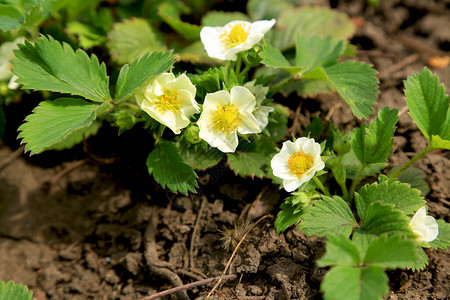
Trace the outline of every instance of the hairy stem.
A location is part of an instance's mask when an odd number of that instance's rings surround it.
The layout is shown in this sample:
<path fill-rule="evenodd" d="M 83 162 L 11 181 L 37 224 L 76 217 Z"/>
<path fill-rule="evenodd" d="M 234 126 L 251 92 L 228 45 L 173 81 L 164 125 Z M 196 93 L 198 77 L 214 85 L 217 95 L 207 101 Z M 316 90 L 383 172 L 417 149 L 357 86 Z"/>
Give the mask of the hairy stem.
<path fill-rule="evenodd" d="M 365 168 L 365 165 L 362 165 L 359 171 L 356 176 L 354 182 L 353 180 L 352 184 L 350 188 L 350 192 L 348 194 L 348 203 L 351 204 L 353 199 L 354 193 L 358 184 L 359 183 L 363 172 Z"/>
<path fill-rule="evenodd" d="M 399 168 L 388 177 L 391 178 L 397 177 L 408 168 L 411 166 L 420 159 L 430 152 L 437 149 L 432 147 L 431 143 L 429 143 L 425 149 L 420 152 Z"/>
<path fill-rule="evenodd" d="M 274 86 L 273 85 L 272 92 L 274 94 L 276 94 L 278 92 L 287 85 L 293 82 L 294 80 L 294 78 L 290 76 L 282 80 Z"/>
<path fill-rule="evenodd" d="M 313 179 L 316 184 L 326 196 L 330 197 L 331 195 L 327 188 L 323 185 L 317 177 L 313 177 Z"/>

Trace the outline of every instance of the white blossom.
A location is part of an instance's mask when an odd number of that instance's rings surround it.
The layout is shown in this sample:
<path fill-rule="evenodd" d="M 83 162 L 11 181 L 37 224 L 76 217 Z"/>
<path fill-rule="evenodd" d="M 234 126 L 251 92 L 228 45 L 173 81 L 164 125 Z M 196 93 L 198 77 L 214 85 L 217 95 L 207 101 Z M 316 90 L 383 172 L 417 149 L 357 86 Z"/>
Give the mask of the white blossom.
<path fill-rule="evenodd" d="M 263 38 L 264 34 L 272 28 L 276 22 L 274 18 L 271 20 L 263 20 L 252 23 L 247 21 L 232 21 L 222 27 L 211 27 L 207 26 L 203 27 L 200 33 L 201 40 L 203 43 L 208 56 L 222 60 L 231 60 L 235 61 L 237 58 L 236 54 L 243 51 L 250 49 Z"/>
<path fill-rule="evenodd" d="M 19 37 L 14 40 L 15 41 L 2 43 L 0 47 L 0 81 L 6 80 L 11 78 L 8 87 L 11 89 L 17 89 L 19 85 L 16 81 L 18 77 L 14 75 L 11 71 L 12 67 L 10 60 L 14 58 L 14 50 L 18 49 L 18 44 L 23 43 L 25 37 Z"/>
<path fill-rule="evenodd" d="M 416 236 L 416 241 L 420 243 L 421 242 L 430 242 L 436 239 L 439 233 L 438 225 L 434 217 L 426 215 L 426 209 L 424 205 L 417 211 L 409 222 L 409 226 L 413 232 Z"/>
<path fill-rule="evenodd" d="M 323 169 L 325 165 L 321 158 L 321 146 L 312 138 L 301 137 L 294 142 L 288 141 L 284 142 L 281 151 L 272 158 L 271 165 L 274 176 L 283 179 L 283 187 L 288 192 L 292 192 L 311 179 L 315 174 L 315 172 Z"/>
<path fill-rule="evenodd" d="M 155 78 L 143 91 L 137 93 L 135 97 L 139 106 L 154 119 L 168 127 L 176 134 L 180 134 L 180 129 L 187 127 L 190 123 L 189 117 L 201 110 L 194 98 L 196 93 L 196 88 L 185 74 L 181 74 L 177 79 L 172 73 L 163 73 Z"/>
<path fill-rule="evenodd" d="M 262 130 L 267 126 L 268 122 L 268 117 L 269 113 L 274 111 L 274 108 L 270 106 L 263 106 L 262 104 L 265 99 L 267 94 L 269 90 L 269 87 L 265 87 L 261 85 L 256 85 L 254 80 L 247 83 L 243 85 L 251 92 L 255 95 L 256 101 L 256 106 L 253 112 L 258 124 L 258 127 Z"/>
<path fill-rule="evenodd" d="M 249 134 L 262 132 L 256 119 L 252 112 L 254 111 L 256 104 L 255 96 L 246 88 L 241 86 L 234 86 L 230 92 L 223 90 L 213 93 L 207 94 L 204 101 L 202 113 L 197 123 L 200 129 L 198 136 L 204 140 L 213 147 L 217 148 L 223 152 L 234 152 L 238 144 L 238 132 L 242 134 Z"/>

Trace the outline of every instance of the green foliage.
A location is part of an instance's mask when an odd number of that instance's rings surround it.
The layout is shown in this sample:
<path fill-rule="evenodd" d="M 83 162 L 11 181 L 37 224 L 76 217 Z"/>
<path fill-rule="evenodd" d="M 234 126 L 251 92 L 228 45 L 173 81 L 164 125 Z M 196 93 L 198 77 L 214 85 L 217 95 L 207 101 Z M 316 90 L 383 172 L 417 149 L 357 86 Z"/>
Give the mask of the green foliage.
<path fill-rule="evenodd" d="M 433 241 L 429 243 L 425 243 L 424 246 L 436 249 L 445 250 L 449 248 L 450 246 L 450 224 L 446 222 L 443 220 L 437 220 L 437 221 L 439 228 L 439 234 L 437 238 Z"/>
<path fill-rule="evenodd" d="M 0 30 L 6 31 L 11 30 L 15 30 L 19 29 L 24 26 L 30 26 L 38 24 L 50 15 L 51 10 L 52 6 L 52 0 L 31 0 L 29 1 L 21 1 L 20 3 L 17 1 L 11 2 L 15 5 L 0 4 Z"/>
<path fill-rule="evenodd" d="M 364 259 L 364 263 L 369 265 L 382 267 L 385 268 L 404 268 L 417 260 L 415 245 L 414 241 L 410 239 L 405 239 L 400 235 L 395 235 L 388 238 L 386 234 L 372 241 L 367 250 Z"/>
<path fill-rule="evenodd" d="M 279 234 L 284 231 L 292 225 L 293 225 L 299 222 L 302 215 L 302 210 L 297 208 L 297 206 L 293 205 L 287 198 L 284 203 L 281 204 L 280 209 L 281 209 L 277 216 L 277 218 L 274 225 L 276 229 L 277 234 Z"/>
<path fill-rule="evenodd" d="M 265 169 L 270 165 L 271 154 L 275 153 L 275 144 L 270 138 L 262 136 L 258 139 L 254 139 L 252 142 L 242 141 L 237 148 L 235 153 L 228 153 L 227 155 L 230 168 L 238 175 L 243 176 L 258 177 L 263 178 L 266 174 Z"/>
<path fill-rule="evenodd" d="M 106 42 L 106 38 L 101 31 L 97 29 L 90 25 L 81 23 L 76 21 L 67 24 L 67 32 L 70 34 L 76 35 L 78 38 L 80 46 L 85 49 L 90 49 L 96 46 L 101 45 Z"/>
<path fill-rule="evenodd" d="M 295 75 L 301 71 L 306 68 L 299 66 L 292 66 L 289 61 L 285 58 L 281 52 L 277 49 L 268 41 L 264 39 L 262 51 L 258 55 L 262 58 L 261 63 L 268 67 L 283 69 L 287 70 L 291 75 Z"/>
<path fill-rule="evenodd" d="M 97 57 L 93 54 L 90 59 L 87 54 L 81 50 L 74 51 L 68 44 L 62 44 L 51 37 L 41 36 L 34 45 L 26 41 L 25 44 L 19 44 L 19 50 L 15 51 L 16 58 L 11 61 L 14 66 L 13 72 L 20 78 L 16 81 L 22 84 L 28 89 L 56 91 L 57 92 L 74 94 L 82 96 L 93 101 L 102 102 L 111 99 L 108 86 L 109 79 L 106 73 L 106 66 L 103 64 L 99 65 Z"/>
<path fill-rule="evenodd" d="M 443 149 L 450 150 L 450 140 L 448 135 L 447 138 L 448 139 L 442 139 L 440 136 L 434 135 L 432 137 L 432 145 L 434 149 L 439 149 L 439 148 Z M 450 130 L 446 131 L 449 132 L 450 132 Z"/>
<path fill-rule="evenodd" d="M 348 179 L 354 180 L 359 170 L 361 169 L 362 165 L 357 158 L 355 153 L 352 148 L 351 151 L 343 155 L 342 159 L 342 163 L 346 171 L 346 175 Z M 387 165 L 387 163 L 382 163 L 372 164 L 365 167 L 361 175 L 363 178 L 377 173 L 384 169 Z"/>
<path fill-rule="evenodd" d="M 402 210 L 406 214 L 412 214 L 425 204 L 425 202 L 421 196 L 419 190 L 411 188 L 408 184 L 400 182 L 395 179 L 387 179 L 384 175 L 380 175 L 379 179 L 379 183 L 375 183 L 362 187 L 359 192 L 355 194 L 355 200 L 358 213 L 361 219 L 365 219 L 367 209 L 370 204 L 381 200 L 385 204 L 390 204 L 394 205 L 396 209 Z"/>
<path fill-rule="evenodd" d="M 344 40 L 332 40 L 330 35 L 323 38 L 316 35 L 309 36 L 305 35 L 298 35 L 296 45 L 295 65 L 306 68 L 311 69 L 318 67 L 325 67 L 337 64 L 338 57 L 341 55 L 344 49 Z"/>
<path fill-rule="evenodd" d="M 249 0 L 247 3 L 247 11 L 253 20 L 266 20 L 274 18 L 278 19 L 278 17 L 282 12 L 287 11 L 294 8 L 293 1 L 285 0 Z"/>
<path fill-rule="evenodd" d="M 45 150 L 60 150 L 69 149 L 78 144 L 82 142 L 88 138 L 97 134 L 99 130 L 102 125 L 102 122 L 97 120 L 92 123 L 89 127 L 84 127 L 74 131 L 66 136 L 63 140 L 46 148 Z"/>
<path fill-rule="evenodd" d="M 5 31 L 10 30 L 18 29 L 20 26 L 20 18 L 22 17 L 22 13 L 15 7 L 11 5 L 0 4 L 0 29 Z"/>
<path fill-rule="evenodd" d="M 0 281 L 0 299 L 9 300 L 31 300 L 33 294 L 30 290 L 29 292 L 27 287 L 20 284 L 15 284 L 15 283 L 11 281 L 7 283 L 3 282 L 5 281 Z"/>
<path fill-rule="evenodd" d="M 426 266 L 428 263 L 428 258 L 426 254 L 421 246 L 416 246 L 416 254 L 417 258 L 415 262 L 407 267 L 409 268 L 413 271 L 423 270 Z"/>
<path fill-rule="evenodd" d="M 154 179 L 164 187 L 166 187 L 175 193 L 179 192 L 186 195 L 189 191 L 195 193 L 195 188 L 199 186 L 196 180 L 197 176 L 192 167 L 184 163 L 174 142 L 166 141 L 161 141 L 155 145 L 154 150 L 149 155 L 147 159 L 147 165 L 149 174 L 153 175 Z"/>
<path fill-rule="evenodd" d="M 366 212 L 363 219 L 360 214 L 360 216 L 363 221 L 361 226 L 361 230 L 372 234 L 379 235 L 385 233 L 394 234 L 398 233 L 402 233 L 412 237 L 412 232 L 408 225 L 410 220 L 401 210 L 394 208 L 394 204 L 385 204 L 381 201 L 377 201 L 369 204 L 366 210 Z"/>
<path fill-rule="evenodd" d="M 166 2 L 161 4 L 158 9 L 158 13 L 164 21 L 168 24 L 177 32 L 182 35 L 185 39 L 190 40 L 198 40 L 200 37 L 200 31 L 202 27 L 200 26 L 188 23 L 182 21 L 180 17 L 180 13 L 185 13 L 189 12 L 189 7 L 182 5 L 181 1 L 178 6 L 176 6 L 170 2 Z"/>
<path fill-rule="evenodd" d="M 123 21 L 119 23 L 115 23 L 112 30 L 108 33 L 108 41 L 107 45 L 110 51 L 111 57 L 113 60 L 120 64 L 130 63 L 152 51 L 166 50 L 166 46 L 164 38 L 162 34 L 151 26 L 146 20 L 138 18 L 131 18 Z"/>
<path fill-rule="evenodd" d="M 228 23 L 232 21 L 239 20 L 246 21 L 250 21 L 249 17 L 246 15 L 240 12 L 235 12 L 213 11 L 209 11 L 202 19 L 201 24 L 202 22 L 202 26 L 223 26 Z"/>
<path fill-rule="evenodd" d="M 346 39 L 352 36 L 355 30 L 354 26 L 350 19 L 344 14 L 326 7 L 312 6 L 304 6 L 298 9 L 292 9 L 285 11 L 277 21 L 277 28 L 273 33 L 271 39 L 275 47 L 283 51 L 294 46 L 299 34 L 312 35 L 317 35 L 323 37 L 330 36 L 335 40 Z"/>
<path fill-rule="evenodd" d="M 341 299 L 352 300 L 378 300 L 389 291 L 389 287 L 387 283 L 388 279 L 382 268 L 374 266 L 373 267 L 359 268 L 348 266 L 339 266 L 331 269 L 325 276 L 321 285 L 321 289 L 324 294 L 324 300 L 337 300 Z"/>
<path fill-rule="evenodd" d="M 424 68 L 420 74 L 414 72 L 405 82 L 405 97 L 409 110 L 411 116 L 429 142 L 434 134 L 445 138 L 449 136 L 448 124 L 450 120 L 448 120 L 449 112 L 449 96 L 445 94 L 445 89 L 444 85 L 439 83 L 439 79 L 437 75 L 433 75 L 429 69 Z"/>
<path fill-rule="evenodd" d="M 324 236 L 330 233 L 338 234 L 342 234 L 348 237 L 352 232 L 353 228 L 356 224 L 356 221 L 348 205 L 342 198 L 335 196 L 333 198 L 324 196 L 323 200 L 315 201 L 313 206 L 308 207 L 302 217 L 303 221 L 299 228 L 309 236 L 313 235 Z"/>
<path fill-rule="evenodd" d="M 230 90 L 233 86 L 238 85 L 238 81 L 237 77 L 235 73 L 232 69 L 223 66 L 218 68 L 211 68 L 203 73 L 189 76 L 191 81 L 197 88 L 197 97 L 203 101 L 207 93 L 212 93 L 222 89 L 226 89 Z"/>
<path fill-rule="evenodd" d="M 173 66 L 175 57 L 170 50 L 165 52 L 155 52 L 146 54 L 129 65 L 124 65 L 120 71 L 116 86 L 116 100 L 122 100 L 132 95 L 133 92 L 152 76 L 158 75 L 168 70 Z"/>
<path fill-rule="evenodd" d="M 390 156 L 392 152 L 393 139 L 393 135 L 396 127 L 395 126 L 398 120 L 397 114 L 399 110 L 395 109 L 390 110 L 387 106 L 378 112 L 378 117 L 371 122 L 368 127 L 364 124 L 359 128 L 355 129 L 352 133 L 351 146 L 362 165 L 369 165 L 379 163 L 384 163 Z"/>
<path fill-rule="evenodd" d="M 421 193 L 419 194 L 423 197 L 424 197 L 430 192 L 430 188 L 427 183 L 425 179 L 426 175 L 424 171 L 418 168 L 412 167 L 410 167 L 398 176 L 398 181 L 409 184 L 412 189 L 418 189 Z"/>
<path fill-rule="evenodd" d="M 219 163 L 224 156 L 222 152 L 214 148 L 212 148 L 204 142 L 194 145 L 190 145 L 183 141 L 181 141 L 176 144 L 179 150 L 179 152 L 184 162 L 196 170 L 204 170 L 209 168 Z"/>
<path fill-rule="evenodd" d="M 54 101 L 46 101 L 42 102 L 35 108 L 34 112 L 25 119 L 26 123 L 22 124 L 19 128 L 20 133 L 17 138 L 23 138 L 22 142 L 27 144 L 24 151 L 30 151 L 31 155 L 40 153 L 51 148 L 64 140 L 70 136 L 76 135 L 78 130 L 82 130 L 89 127 L 93 123 L 97 116 L 97 110 L 102 106 L 90 103 L 82 99 L 70 98 L 60 98 Z"/>
<path fill-rule="evenodd" d="M 284 139 L 287 129 L 288 119 L 289 113 L 286 107 L 280 104 L 274 104 L 274 110 L 269 116 L 269 122 L 263 132 L 267 131 L 269 133 L 270 137 L 274 142 L 278 142 Z"/>
<path fill-rule="evenodd" d="M 326 251 L 326 255 L 316 262 L 320 266 L 327 266 L 331 265 L 336 266 L 347 266 L 358 265 L 361 260 L 358 250 L 354 243 L 345 235 L 337 235 L 331 234 L 327 236 Z"/>

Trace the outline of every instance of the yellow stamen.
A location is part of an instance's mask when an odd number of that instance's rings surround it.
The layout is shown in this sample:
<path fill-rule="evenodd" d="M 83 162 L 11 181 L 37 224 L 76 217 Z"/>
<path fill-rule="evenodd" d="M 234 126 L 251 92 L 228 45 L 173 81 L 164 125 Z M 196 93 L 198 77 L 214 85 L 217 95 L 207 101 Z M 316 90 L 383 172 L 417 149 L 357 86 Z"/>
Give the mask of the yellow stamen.
<path fill-rule="evenodd" d="M 245 27 L 247 26 L 243 23 L 239 23 L 232 26 L 228 33 L 221 33 L 220 37 L 225 45 L 226 48 L 232 48 L 238 45 L 245 43 L 249 34 L 249 30 L 248 25 L 246 29 Z"/>
<path fill-rule="evenodd" d="M 181 107 L 180 100 L 177 98 L 178 94 L 177 92 L 169 90 L 164 90 L 164 94 L 162 95 L 160 99 L 158 99 L 154 100 L 154 102 L 158 109 L 159 109 L 164 112 L 169 110 L 175 112 L 179 112 Z"/>
<path fill-rule="evenodd" d="M 235 104 L 230 104 L 232 105 L 217 106 L 217 110 L 213 114 L 211 119 L 213 127 L 217 129 L 217 131 L 221 131 L 225 133 L 236 130 L 237 127 L 240 127 L 240 121 L 242 120 L 239 116 L 239 110 L 233 106 Z"/>
<path fill-rule="evenodd" d="M 293 174 L 300 178 L 301 177 L 309 170 L 313 167 L 314 159 L 312 155 L 306 154 L 302 152 L 296 152 L 289 157 L 288 163 L 288 167 Z"/>

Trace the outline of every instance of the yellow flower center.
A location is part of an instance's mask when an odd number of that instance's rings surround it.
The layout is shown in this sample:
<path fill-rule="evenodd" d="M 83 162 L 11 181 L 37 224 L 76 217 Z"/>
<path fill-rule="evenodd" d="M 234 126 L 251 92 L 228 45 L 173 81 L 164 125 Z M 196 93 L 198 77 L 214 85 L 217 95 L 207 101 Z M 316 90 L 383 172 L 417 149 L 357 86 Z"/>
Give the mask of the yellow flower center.
<path fill-rule="evenodd" d="M 236 128 L 240 126 L 240 121 L 242 120 L 239 116 L 239 110 L 233 106 L 235 104 L 230 104 L 232 105 L 217 106 L 217 111 L 214 112 L 212 118 L 212 126 L 219 131 L 228 132 L 236 130 Z"/>
<path fill-rule="evenodd" d="M 177 92 L 169 90 L 164 90 L 164 94 L 161 97 L 161 98 L 154 101 L 157 108 L 164 112 L 169 110 L 175 112 L 179 112 L 181 107 L 180 100 L 177 99 L 178 94 Z"/>
<path fill-rule="evenodd" d="M 228 34 L 223 32 L 220 36 L 227 49 L 228 48 L 232 48 L 238 45 L 245 43 L 246 40 L 249 34 L 249 32 L 248 34 L 249 28 L 245 29 L 245 24 L 241 23 L 235 25 L 233 25 L 230 30 Z"/>
<path fill-rule="evenodd" d="M 300 178 L 302 176 L 313 166 L 314 160 L 313 156 L 306 154 L 302 152 L 297 152 L 291 155 L 290 156 L 288 162 L 288 167 L 293 174 Z"/>

